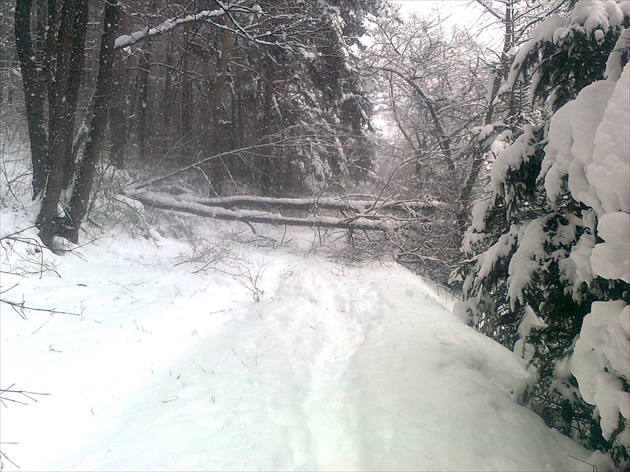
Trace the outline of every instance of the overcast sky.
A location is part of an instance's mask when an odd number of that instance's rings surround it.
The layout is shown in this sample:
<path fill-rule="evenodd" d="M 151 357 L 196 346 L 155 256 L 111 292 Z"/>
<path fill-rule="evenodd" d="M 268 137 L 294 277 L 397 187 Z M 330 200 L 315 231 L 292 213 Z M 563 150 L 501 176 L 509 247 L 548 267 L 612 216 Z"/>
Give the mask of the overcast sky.
<path fill-rule="evenodd" d="M 440 9 L 440 13 L 442 17 L 448 17 L 447 25 L 457 25 L 465 29 L 482 30 L 482 34 L 488 42 L 492 42 L 500 32 L 500 28 L 496 29 L 488 26 L 492 21 L 487 16 L 482 17 L 483 9 L 472 0 L 393 0 L 393 3 L 401 4 L 401 11 L 411 13 L 416 12 L 421 15 L 429 15 L 434 12 L 436 7 Z"/>

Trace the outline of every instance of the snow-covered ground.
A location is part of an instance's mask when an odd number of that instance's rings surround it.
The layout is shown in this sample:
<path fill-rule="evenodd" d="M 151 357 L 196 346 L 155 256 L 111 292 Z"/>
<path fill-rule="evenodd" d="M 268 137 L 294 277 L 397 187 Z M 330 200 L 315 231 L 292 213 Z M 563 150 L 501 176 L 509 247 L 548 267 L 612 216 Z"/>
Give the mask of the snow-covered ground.
<path fill-rule="evenodd" d="M 496 343 L 467 327 L 448 308 L 450 303 L 421 279 L 397 265 L 346 266 L 328 260 L 311 230 L 264 230 L 282 244 L 274 246 L 255 237 L 245 225 L 207 223 L 203 230 L 206 246 L 193 244 L 198 256 L 205 247 L 220 260 L 205 270 L 203 261 L 192 262 L 191 244 L 158 236 L 136 239 L 111 233 L 62 257 L 33 251 L 34 246 L 8 239 L 2 240 L 2 298 L 77 315 L 29 311 L 25 320 L 4 303 L 1 307 L 1 388 L 46 393 L 32 398 L 4 395 L 28 403 L 24 405 L 5 400 L 1 410 L 2 451 L 23 470 L 593 470 L 577 459 L 589 461 L 590 453 L 544 425 L 542 419 L 514 402 L 510 394 L 523 387 L 528 378 L 520 359 Z M 15 230 L 15 213 L 2 213 L 2 236 Z M 19 267 L 36 273 L 24 276 L 7 274 Z M 6 470 L 16 470 L 15 465 L 4 459 Z M 32 229 L 20 236 L 34 236 Z"/>

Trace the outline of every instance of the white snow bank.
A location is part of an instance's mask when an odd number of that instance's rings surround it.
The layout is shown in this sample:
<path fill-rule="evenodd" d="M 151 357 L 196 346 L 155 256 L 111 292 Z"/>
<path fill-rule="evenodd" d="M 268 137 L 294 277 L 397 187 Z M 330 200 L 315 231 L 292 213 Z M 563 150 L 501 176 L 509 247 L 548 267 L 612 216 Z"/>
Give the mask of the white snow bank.
<path fill-rule="evenodd" d="M 347 268 L 304 253 L 314 236 L 309 231 L 290 230 L 277 250 L 234 244 L 216 271 L 193 273 L 203 262 L 181 263 L 192 256 L 188 245 L 162 238 L 155 243 L 109 236 L 80 249 L 82 256 L 54 257 L 58 272 L 30 278 L 3 275 L 2 286 L 20 285 L 3 296 L 32 305 L 80 313 L 76 316 L 30 312 L 26 321 L 2 306 L 0 357 L 3 385 L 52 394 L 26 406 L 12 404 L 2 412 L 2 440 L 20 444 L 2 445 L 4 453 L 26 470 L 592 470 L 574 458 L 588 460 L 589 453 L 545 425 L 536 415 L 515 403 L 511 396 L 529 379 L 520 358 L 466 326 L 437 302 L 439 298 L 422 280 L 398 266 Z M 209 244 L 224 244 L 219 234 L 242 227 L 232 224 L 206 237 Z M 3 264 L 12 253 L 2 253 Z"/>

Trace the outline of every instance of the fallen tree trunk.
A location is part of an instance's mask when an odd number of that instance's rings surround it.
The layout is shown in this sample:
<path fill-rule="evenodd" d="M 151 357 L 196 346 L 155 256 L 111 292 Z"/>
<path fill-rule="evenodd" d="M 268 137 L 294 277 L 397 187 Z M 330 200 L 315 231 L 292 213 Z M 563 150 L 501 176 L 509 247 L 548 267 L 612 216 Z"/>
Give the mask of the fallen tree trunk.
<path fill-rule="evenodd" d="M 380 210 L 395 211 L 414 211 L 429 214 L 435 211 L 438 205 L 415 201 L 401 201 L 383 202 L 348 200 L 337 198 L 279 198 L 244 196 L 237 196 L 217 198 L 210 198 L 190 196 L 185 196 L 181 200 L 198 203 L 207 206 L 225 208 L 245 207 L 254 208 L 276 208 L 308 211 L 319 210 L 331 210 L 343 212 L 362 213 L 371 211 L 375 212 Z"/>
<path fill-rule="evenodd" d="M 238 221 L 249 223 L 261 223 L 275 225 L 301 226 L 310 227 L 344 229 L 352 229 L 368 231 L 385 231 L 391 229 L 387 222 L 382 220 L 382 217 L 371 217 L 367 215 L 358 215 L 354 217 L 341 219 L 332 217 L 318 216 L 311 216 L 302 218 L 296 217 L 288 217 L 278 214 L 266 212 L 247 210 L 231 210 L 214 206 L 214 207 L 164 194 L 134 190 L 126 190 L 125 195 L 145 205 L 155 208 L 177 211 L 195 215 L 223 220 Z"/>

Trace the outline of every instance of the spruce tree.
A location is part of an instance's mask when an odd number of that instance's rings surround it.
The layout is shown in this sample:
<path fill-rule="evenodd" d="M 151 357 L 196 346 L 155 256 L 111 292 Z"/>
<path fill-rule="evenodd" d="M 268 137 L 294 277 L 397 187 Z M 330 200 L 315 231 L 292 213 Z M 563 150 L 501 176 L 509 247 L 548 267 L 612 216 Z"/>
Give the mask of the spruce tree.
<path fill-rule="evenodd" d="M 516 53 L 506 88 L 513 87 L 520 81 L 528 82 L 531 100 L 545 100 L 552 116 L 540 124 L 526 126 L 513 144 L 499 154 L 492 166 L 492 197 L 475 205 L 472 223 L 464 239 L 463 249 L 467 253 L 464 304 L 473 326 L 524 357 L 532 373 L 532 381 L 524 390 L 519 400 L 542 416 L 548 424 L 592 449 L 608 452 L 619 466 L 629 463 L 630 355 L 627 348 L 630 337 L 630 284 L 628 242 L 630 228 L 628 122 L 630 67 L 625 67 L 628 60 L 630 13 L 628 2 L 580 0 L 574 5 L 568 17 L 550 16 L 532 32 L 532 38 Z"/>

